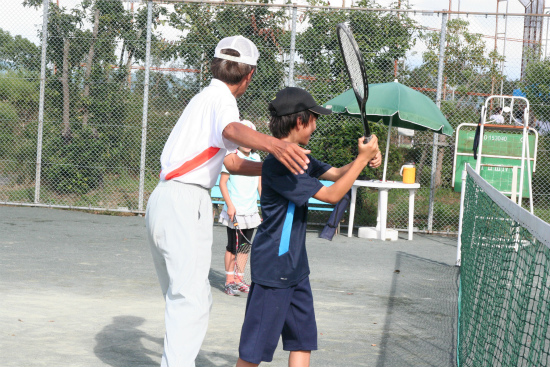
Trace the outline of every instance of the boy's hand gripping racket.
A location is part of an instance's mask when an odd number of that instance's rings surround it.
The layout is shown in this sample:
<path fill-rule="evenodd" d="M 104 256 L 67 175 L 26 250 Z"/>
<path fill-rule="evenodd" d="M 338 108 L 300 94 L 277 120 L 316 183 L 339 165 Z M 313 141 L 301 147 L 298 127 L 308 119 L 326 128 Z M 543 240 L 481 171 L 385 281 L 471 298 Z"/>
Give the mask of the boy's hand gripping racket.
<path fill-rule="evenodd" d="M 344 23 L 337 24 L 337 34 L 340 48 L 351 84 L 359 106 L 362 122 L 364 127 L 365 137 L 364 144 L 368 143 L 371 139 L 371 134 L 365 114 L 365 106 L 368 99 L 369 92 L 368 87 L 368 82 L 365 70 L 363 57 L 355 40 L 353 35 L 349 29 Z"/>

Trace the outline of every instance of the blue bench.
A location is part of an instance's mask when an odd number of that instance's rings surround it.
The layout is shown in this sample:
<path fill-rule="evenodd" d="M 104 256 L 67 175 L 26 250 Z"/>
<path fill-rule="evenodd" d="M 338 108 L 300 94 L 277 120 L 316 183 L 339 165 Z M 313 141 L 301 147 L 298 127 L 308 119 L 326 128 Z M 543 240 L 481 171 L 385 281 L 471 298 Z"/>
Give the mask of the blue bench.
<path fill-rule="evenodd" d="M 327 203 L 311 197 L 308 202 L 308 211 L 325 211 L 332 212 L 334 209 L 334 205 Z M 223 205 L 225 202 L 222 195 L 219 185 L 220 176 L 219 175 L 215 186 L 211 190 L 211 195 L 213 205 Z M 329 186 L 334 183 L 331 181 L 326 181 L 322 180 L 321 183 L 325 186 Z M 260 206 L 259 197 L 258 198 L 258 206 Z"/>

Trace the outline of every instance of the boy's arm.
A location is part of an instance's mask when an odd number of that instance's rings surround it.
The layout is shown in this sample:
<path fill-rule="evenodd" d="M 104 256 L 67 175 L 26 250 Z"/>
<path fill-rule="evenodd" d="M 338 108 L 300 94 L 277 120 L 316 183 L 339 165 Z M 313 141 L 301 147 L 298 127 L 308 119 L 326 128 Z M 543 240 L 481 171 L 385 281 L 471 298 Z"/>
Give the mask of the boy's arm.
<path fill-rule="evenodd" d="M 325 186 L 320 189 L 313 197 L 319 200 L 333 204 L 336 204 L 351 188 L 354 182 L 367 164 L 372 159 L 378 154 L 378 140 L 376 136 L 372 134 L 372 140 L 367 144 L 363 144 L 364 137 L 360 138 L 358 142 L 359 149 L 359 153 L 356 159 L 347 166 L 349 166 L 344 174 L 332 185 L 328 187 Z"/>
<path fill-rule="evenodd" d="M 230 175 L 224 172 L 222 172 L 220 177 L 219 186 L 221 192 L 226 204 L 228 209 L 227 210 L 228 215 L 231 221 L 233 221 L 233 218 L 236 213 L 236 211 L 230 197 L 227 185 L 228 180 Z"/>
<path fill-rule="evenodd" d="M 333 167 L 326 172 L 320 176 L 321 179 L 335 182 L 339 179 L 349 170 L 353 163 L 353 162 L 339 168 Z M 379 150 L 374 158 L 368 164 L 371 168 L 375 168 L 379 167 L 382 161 L 382 156 Z"/>
<path fill-rule="evenodd" d="M 223 163 L 230 174 L 240 175 L 247 176 L 260 176 L 262 168 L 262 162 L 256 162 L 240 158 L 235 153 L 226 155 Z"/>
<path fill-rule="evenodd" d="M 241 146 L 266 152 L 273 154 L 275 158 L 288 168 L 293 174 L 304 173 L 310 160 L 305 156 L 311 152 L 302 148 L 296 144 L 283 141 L 275 138 L 271 136 L 260 133 L 238 122 L 232 122 L 226 126 L 223 132 L 223 137 Z"/>

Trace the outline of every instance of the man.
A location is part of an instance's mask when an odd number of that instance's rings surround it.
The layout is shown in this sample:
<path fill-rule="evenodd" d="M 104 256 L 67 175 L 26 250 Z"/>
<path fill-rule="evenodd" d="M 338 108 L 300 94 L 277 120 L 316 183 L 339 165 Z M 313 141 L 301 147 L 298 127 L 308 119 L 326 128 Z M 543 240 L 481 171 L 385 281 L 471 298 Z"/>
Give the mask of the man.
<path fill-rule="evenodd" d="M 271 153 L 294 174 L 303 173 L 309 161 L 306 155 L 307 151 L 294 144 L 259 133 L 240 123 L 236 99 L 244 94 L 250 83 L 254 74 L 259 53 L 255 45 L 245 37 L 235 36 L 222 39 L 217 45 L 211 67 L 213 78 L 211 84 L 190 101 L 172 131 L 162 152 L 160 181 L 148 201 L 146 215 L 147 233 L 157 274 L 166 303 L 165 314 L 166 332 L 161 366 L 180 367 L 193 367 L 206 332 L 212 300 L 208 276 L 210 267 L 213 236 L 212 206 L 209 191 L 215 184 L 223 163 L 231 174 L 260 175 L 262 163 L 239 159 L 236 154 L 225 155 L 242 146 Z"/>

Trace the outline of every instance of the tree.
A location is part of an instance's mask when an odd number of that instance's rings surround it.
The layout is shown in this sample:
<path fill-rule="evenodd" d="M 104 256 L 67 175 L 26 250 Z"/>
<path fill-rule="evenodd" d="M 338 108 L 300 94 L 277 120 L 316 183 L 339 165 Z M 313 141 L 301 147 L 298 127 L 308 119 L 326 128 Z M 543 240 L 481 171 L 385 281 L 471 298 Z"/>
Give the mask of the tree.
<path fill-rule="evenodd" d="M 38 105 L 38 87 L 37 78 L 40 67 L 40 48 L 27 39 L 18 35 L 12 37 L 9 32 L 0 29 L 0 70 L 4 69 L 0 74 L 0 101 L 3 102 L 4 110 L 10 112 L 8 115 L 13 116 L 11 112 L 16 111 L 18 117 L 23 121 L 23 127 L 36 116 Z"/>
<path fill-rule="evenodd" d="M 390 12 L 382 12 L 355 10 L 323 9 L 313 9 L 308 9 L 301 20 L 307 27 L 305 31 L 297 35 L 297 52 L 304 61 L 298 71 L 304 75 L 315 75 L 315 79 L 305 83 L 308 90 L 314 87 L 313 91 L 323 88 L 324 93 L 328 92 L 337 94 L 348 88 L 349 84 L 339 49 L 336 32 L 336 27 L 338 23 L 346 22 L 351 29 L 362 53 L 365 63 L 366 72 L 370 83 L 378 83 L 392 81 L 394 77 L 394 63 L 405 56 L 408 51 L 414 46 L 416 40 L 413 36 L 417 29 L 413 20 L 404 14 L 397 15 Z M 361 0 L 353 7 L 368 8 L 381 8 L 373 0 Z M 310 5 L 328 5 L 328 3 L 312 0 Z M 317 47 L 309 47 L 313 43 Z M 323 83 L 330 80 L 330 84 Z"/>
<path fill-rule="evenodd" d="M 398 15 L 380 11 L 344 10 L 336 8 L 308 8 L 300 21 L 304 31 L 296 35 L 296 59 L 301 61 L 296 67 L 298 80 L 297 84 L 311 93 L 322 103 L 350 88 L 350 84 L 341 55 L 336 32 L 337 24 L 344 22 L 349 25 L 363 55 L 369 83 L 389 82 L 394 79 L 394 62 L 403 58 L 414 45 L 416 28 L 413 20 L 403 14 Z M 340 166 L 348 162 L 357 154 L 356 139 L 364 133 L 360 118 L 350 118 L 333 115 L 319 120 L 318 129 L 331 132 L 327 134 L 315 134 L 308 145 L 320 158 L 335 166 Z M 371 130 L 378 136 L 381 149 L 385 147 L 387 129 L 375 123 L 370 123 Z M 380 8 L 380 6 L 369 0 L 357 2 L 354 7 Z M 364 170 L 364 176 L 373 177 L 382 171 Z M 327 2 L 312 0 L 311 5 L 328 5 Z M 389 167 L 390 175 L 400 162 L 395 161 L 395 167 Z M 349 122 L 355 122 L 352 126 Z"/>
<path fill-rule="evenodd" d="M 528 58 L 531 60 L 525 67 L 525 76 L 524 80 L 521 84 L 521 87 L 530 103 L 530 113 L 535 115 L 538 120 L 545 121 L 550 121 L 550 108 L 547 107 L 550 103 L 550 58 L 543 58 L 538 55 L 532 55 Z"/>
<path fill-rule="evenodd" d="M 209 4 L 176 4 L 174 8 L 174 12 L 170 14 L 170 25 L 182 31 L 181 41 L 175 47 L 176 55 L 182 58 L 187 66 L 199 70 L 194 86 L 195 90 L 207 85 L 211 77 L 209 66 L 214 54 L 215 47 L 222 38 L 239 34 L 245 36 L 255 43 L 261 53 L 258 62 L 257 72 L 247 92 L 238 102 L 242 113 L 245 117 L 255 121 L 261 116 L 265 116 L 266 102 L 271 99 L 284 83 L 283 47 L 289 44 L 288 32 L 284 31 L 284 26 L 288 20 L 288 16 L 283 9 L 274 10 L 261 6 L 221 6 Z"/>
<path fill-rule="evenodd" d="M 499 83 L 504 78 L 501 72 L 501 65 L 504 61 L 504 56 L 498 54 L 495 50 L 489 51 L 482 34 L 469 32 L 469 22 L 461 18 L 457 18 L 447 21 L 444 61 L 444 76 L 446 83 L 461 94 L 459 102 L 467 98 L 466 92 L 474 91 L 487 93 L 491 93 L 491 80 Z M 437 76 L 439 65 L 440 31 L 426 33 L 423 37 L 426 42 L 428 50 L 423 53 L 424 66 L 433 77 Z M 489 78 L 482 77 L 487 75 Z"/>
<path fill-rule="evenodd" d="M 24 69 L 30 71 L 36 71 L 40 70 L 40 48 L 30 41 L 22 36 L 18 35 L 12 37 L 9 32 L 0 29 L 0 69 L 4 69 L 19 70 Z"/>
<path fill-rule="evenodd" d="M 85 51 L 81 44 L 71 41 L 75 39 L 84 39 L 84 33 L 79 27 L 82 23 L 85 14 L 80 9 L 74 9 L 69 12 L 66 8 L 62 8 L 52 3 L 50 7 L 48 23 L 48 36 L 47 59 L 57 67 L 62 66 L 62 71 L 60 81 L 63 95 L 62 108 L 62 121 L 63 127 L 62 136 L 69 141 L 71 136 L 70 117 L 71 98 L 70 95 L 70 74 L 73 68 L 79 64 Z M 41 0 L 24 0 L 23 6 L 38 7 L 42 6 Z"/>

